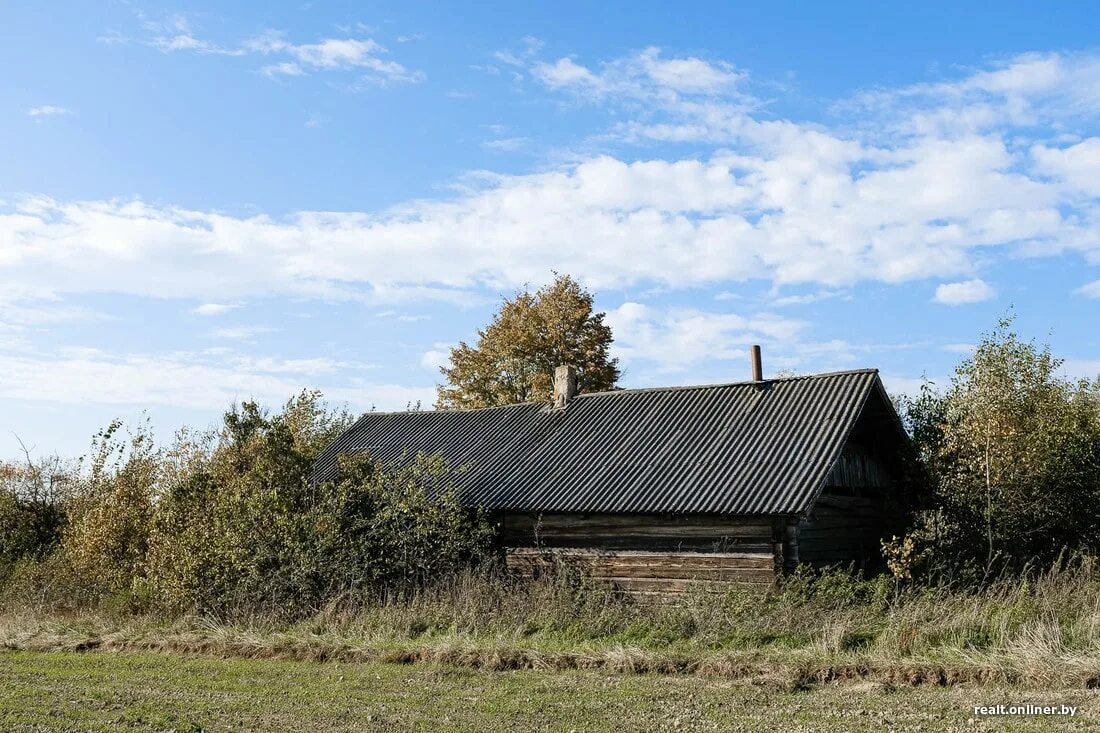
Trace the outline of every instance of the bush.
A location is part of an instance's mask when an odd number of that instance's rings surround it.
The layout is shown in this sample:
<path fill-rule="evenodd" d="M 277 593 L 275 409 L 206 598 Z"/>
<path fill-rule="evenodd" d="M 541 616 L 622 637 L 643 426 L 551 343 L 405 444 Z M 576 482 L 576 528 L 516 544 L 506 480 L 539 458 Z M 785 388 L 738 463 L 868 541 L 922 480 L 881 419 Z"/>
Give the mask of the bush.
<path fill-rule="evenodd" d="M 145 425 L 126 437 L 117 421 L 97 435 L 90 458 L 80 463 L 67 479 L 65 496 L 41 494 L 45 473 L 5 467 L 0 502 L 0 569 L 9 580 L 6 597 L 39 604 L 91 604 L 128 611 L 297 618 L 328 606 L 363 602 L 368 596 L 405 595 L 481 559 L 490 547 L 491 532 L 483 517 L 461 508 L 448 477 L 452 473 L 441 457 L 408 457 L 397 465 L 383 466 L 363 456 L 346 459 L 339 480 L 315 485 L 309 477 L 317 457 L 350 423 L 347 413 L 327 411 L 316 392 L 302 392 L 272 416 L 250 401 L 226 413 L 221 429 L 204 433 L 181 431 L 170 446 L 158 449 Z"/>
<path fill-rule="evenodd" d="M 962 577 L 989 577 L 1000 568 L 1019 570 L 1030 564 L 1048 565 L 1065 551 L 1100 552 L 1100 381 L 1071 381 L 1058 376 L 1059 362 L 1048 349 L 1020 339 L 1012 330 L 1010 318 L 982 338 L 972 358 L 961 362 L 948 389 L 941 394 L 927 385 L 920 397 L 905 404 L 905 414 L 929 483 L 923 512 L 916 514 L 909 556 L 928 568 Z M 904 540 L 893 548 L 894 553 L 905 551 Z"/>
<path fill-rule="evenodd" d="M 472 514 L 460 505 L 452 486 L 446 481 L 451 469 L 440 456 L 418 456 L 397 469 L 387 469 L 364 456 L 346 457 L 341 461 L 340 479 L 320 485 L 319 497 L 308 517 L 312 536 L 318 541 L 312 550 L 313 575 L 322 595 L 331 599 L 358 600 L 367 592 L 395 592 L 402 595 L 457 571 L 488 554 L 493 532 L 480 512 Z"/>
<path fill-rule="evenodd" d="M 35 463 L 28 454 L 26 461 L 20 465 L 0 463 L 0 586 L 20 563 L 39 561 L 56 548 L 66 521 L 65 496 L 70 477 L 68 469 L 59 458 L 49 458 Z"/>
<path fill-rule="evenodd" d="M 65 561 L 75 575 L 98 590 L 103 597 L 123 598 L 133 593 L 142 594 L 149 533 L 154 507 L 154 492 L 158 476 L 160 457 L 149 432 L 144 426 L 126 440 L 120 438 L 121 423 L 116 421 L 96 436 L 89 470 L 78 472 L 69 504 L 69 522 L 62 536 L 61 550 Z"/>

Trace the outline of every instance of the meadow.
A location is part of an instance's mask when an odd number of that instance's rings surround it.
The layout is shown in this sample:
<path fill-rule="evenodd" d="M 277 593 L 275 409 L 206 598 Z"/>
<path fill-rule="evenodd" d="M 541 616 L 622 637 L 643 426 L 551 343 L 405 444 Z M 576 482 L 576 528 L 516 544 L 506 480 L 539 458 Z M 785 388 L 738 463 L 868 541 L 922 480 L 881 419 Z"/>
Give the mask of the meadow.
<path fill-rule="evenodd" d="M 1006 577 L 979 590 L 904 586 L 884 576 L 864 581 L 842 572 L 795 575 L 779 588 L 745 587 L 687 596 L 670 603 L 637 603 L 565 574 L 528 583 L 474 571 L 409 595 L 346 608 L 334 607 L 302 620 L 280 622 L 267 617 L 161 617 L 105 608 L 68 611 L 9 603 L 0 620 L 0 725 L 13 730 L 434 730 L 703 730 L 1094 730 L 1100 723 L 1100 566 L 1082 556 L 1026 577 Z M 1074 716 L 974 717 L 972 706 L 1029 703 L 1077 707 Z"/>
<path fill-rule="evenodd" d="M 11 731 L 478 731 L 860 731 L 1080 731 L 1100 729 L 1100 707 L 1093 692 L 1084 689 L 1020 690 L 997 685 L 911 686 L 877 682 L 837 683 L 795 688 L 769 681 L 654 674 L 623 674 L 597 670 L 480 670 L 439 663 L 408 665 L 379 662 L 320 662 L 145 653 L 15 652 L 0 653 L 0 728 Z M 973 714 L 973 705 L 1074 705 L 1075 716 L 978 717 Z"/>

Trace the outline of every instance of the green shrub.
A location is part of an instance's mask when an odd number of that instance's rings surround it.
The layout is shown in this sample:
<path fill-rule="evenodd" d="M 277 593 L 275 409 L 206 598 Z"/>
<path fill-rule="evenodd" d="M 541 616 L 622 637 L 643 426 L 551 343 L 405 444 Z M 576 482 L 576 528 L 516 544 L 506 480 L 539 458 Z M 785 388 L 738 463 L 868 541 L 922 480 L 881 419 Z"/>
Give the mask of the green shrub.
<path fill-rule="evenodd" d="M 973 356 L 961 362 L 947 390 L 940 392 L 928 386 L 916 400 L 904 401 L 903 409 L 927 479 L 927 495 L 915 519 L 908 548 L 902 539 L 889 548 L 901 575 L 911 574 L 913 569 L 970 582 L 994 576 L 1002 567 L 1018 572 L 1031 565 L 1047 566 L 1065 551 L 1100 552 L 1100 381 L 1072 381 L 1059 376 L 1060 362 L 1049 349 L 1021 339 L 1011 329 L 1012 319 L 1005 319 L 979 342 Z"/>
<path fill-rule="evenodd" d="M 0 464 L 0 587 L 21 563 L 39 561 L 56 548 L 66 521 L 65 496 L 70 476 L 68 467 L 57 457 L 35 462 L 28 456 L 23 464 Z"/>

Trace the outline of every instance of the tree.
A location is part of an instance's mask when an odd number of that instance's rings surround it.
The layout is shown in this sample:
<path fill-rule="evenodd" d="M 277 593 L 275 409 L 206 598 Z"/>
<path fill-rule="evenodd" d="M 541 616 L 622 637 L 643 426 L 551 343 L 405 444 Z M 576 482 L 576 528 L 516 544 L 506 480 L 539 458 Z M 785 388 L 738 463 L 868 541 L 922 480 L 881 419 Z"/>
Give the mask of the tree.
<path fill-rule="evenodd" d="M 927 390 L 908 407 L 909 428 L 929 474 L 937 529 L 918 528 L 918 534 L 936 535 L 940 554 L 970 559 L 976 567 L 991 568 L 995 563 L 1018 567 L 1028 562 L 1048 562 L 1064 550 L 1100 550 L 1100 381 L 1070 381 L 1057 375 L 1061 361 L 1053 357 L 1048 345 L 1038 349 L 1033 342 L 1023 341 L 1011 330 L 1012 319 L 1003 319 L 995 330 L 982 338 L 972 357 L 961 362 L 949 387 L 943 395 Z"/>
<path fill-rule="evenodd" d="M 609 358 L 608 349 L 613 340 L 611 329 L 604 323 L 605 313 L 593 313 L 593 296 L 568 275 L 556 275 L 554 281 L 533 294 L 528 291 L 520 292 L 511 300 L 506 299 L 488 327 L 479 331 L 477 344 L 472 347 L 463 341 L 450 352 L 450 366 L 440 367 L 447 383 L 437 388 L 439 409 L 485 407 L 535 401 L 549 401 L 552 396 L 552 372 L 557 365 L 571 365 L 576 368 L 579 392 L 595 392 L 613 389 L 620 375 L 617 358 Z"/>

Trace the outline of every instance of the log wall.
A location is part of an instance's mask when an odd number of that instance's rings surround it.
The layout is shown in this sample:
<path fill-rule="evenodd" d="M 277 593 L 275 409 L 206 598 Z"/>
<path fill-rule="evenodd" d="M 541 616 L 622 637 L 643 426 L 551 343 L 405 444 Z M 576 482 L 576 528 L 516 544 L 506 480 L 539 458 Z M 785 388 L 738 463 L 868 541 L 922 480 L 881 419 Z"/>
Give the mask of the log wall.
<path fill-rule="evenodd" d="M 707 552 L 731 551 L 772 553 L 773 549 L 773 523 L 771 518 L 727 518 L 703 516 L 664 515 L 550 514 L 506 513 L 498 519 L 503 545 L 511 547 L 556 547 Z"/>
<path fill-rule="evenodd" d="M 522 575 L 538 575 L 562 564 L 574 567 L 593 578 L 630 593 L 677 594 L 693 588 L 717 587 L 730 582 L 765 584 L 773 583 L 786 555 L 782 550 L 788 536 L 786 522 L 778 526 L 771 518 L 727 518 L 674 515 L 516 514 L 498 516 L 498 524 L 509 570 Z"/>
<path fill-rule="evenodd" d="M 547 572 L 558 572 L 563 566 L 577 569 L 598 582 L 605 583 L 618 590 L 635 594 L 680 594 L 694 590 L 722 590 L 731 583 L 769 584 L 775 581 L 774 560 L 772 554 L 739 552 L 733 553 L 666 552 L 621 550 L 613 551 L 578 548 L 509 548 L 506 556 L 509 570 L 520 575 L 535 577 Z"/>

